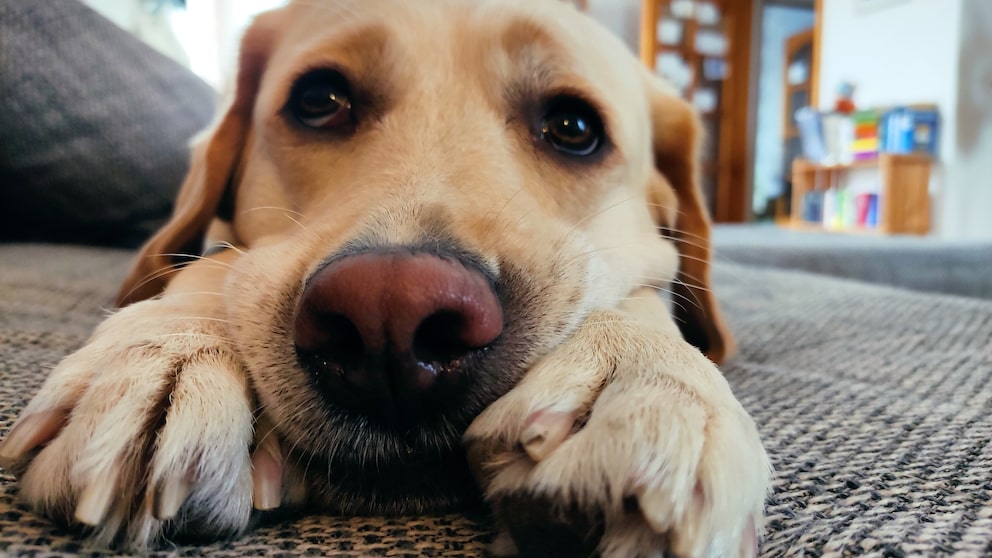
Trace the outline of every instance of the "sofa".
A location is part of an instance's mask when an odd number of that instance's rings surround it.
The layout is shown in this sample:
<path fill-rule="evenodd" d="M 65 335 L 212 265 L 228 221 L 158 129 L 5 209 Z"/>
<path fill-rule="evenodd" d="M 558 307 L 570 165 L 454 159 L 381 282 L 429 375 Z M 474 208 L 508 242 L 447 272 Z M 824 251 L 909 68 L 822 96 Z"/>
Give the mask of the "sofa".
<path fill-rule="evenodd" d="M 722 368 L 735 393 L 755 419 L 775 467 L 774 488 L 768 497 L 763 556 L 992 556 L 992 243 L 952 244 L 929 240 L 787 233 L 772 227 L 719 227 L 715 233 L 715 292 L 739 341 L 739 353 Z M 163 59 L 74 1 L 34 2 L 0 0 L 0 171 L 0 438 L 58 361 L 81 344 L 107 312 L 139 240 L 162 221 L 185 166 L 185 140 L 208 121 L 213 110 L 213 92 L 189 73 Z M 267 521 L 237 540 L 163 547 L 155 556 L 483 556 L 493 534 L 489 517 L 455 514 L 425 517 L 339 517 L 315 515 Z M 93 556 L 81 532 L 57 526 L 23 506 L 15 478 L 0 469 L 0 556 Z"/>
<path fill-rule="evenodd" d="M 992 553 L 992 332 L 992 300 L 910 289 L 768 265 L 742 264 L 730 248 L 733 239 L 753 229 L 718 229 L 714 287 L 741 348 L 723 370 L 735 393 L 755 419 L 775 468 L 774 491 L 769 495 L 762 556 L 978 556 Z M 129 250 L 53 244 L 0 243 L 0 437 L 6 433 L 15 417 L 60 358 L 84 342 L 92 328 L 104 317 L 133 253 Z M 233 541 L 162 549 L 161 556 L 265 555 L 270 556 L 483 556 L 492 534 L 488 517 L 453 515 L 432 517 L 348 518 L 315 515 L 266 524 Z M 78 556 L 92 552 L 78 533 L 67 531 L 32 513 L 18 501 L 16 480 L 0 470 L 0 555 Z M 886 244 L 900 241 L 875 241 L 875 259 L 886 260 Z M 988 281 L 988 259 L 978 259 L 974 271 Z M 962 281 L 978 281 L 979 276 L 962 271 Z M 843 240 L 829 257 L 842 258 Z M 765 247 L 766 258 L 777 248 Z"/>

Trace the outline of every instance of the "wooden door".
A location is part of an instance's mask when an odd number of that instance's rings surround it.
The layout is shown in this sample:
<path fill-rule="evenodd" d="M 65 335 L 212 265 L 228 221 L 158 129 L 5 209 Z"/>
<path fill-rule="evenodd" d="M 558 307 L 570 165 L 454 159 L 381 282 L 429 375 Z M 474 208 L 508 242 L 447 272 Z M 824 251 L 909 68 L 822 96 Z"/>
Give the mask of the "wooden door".
<path fill-rule="evenodd" d="M 748 123 L 751 34 L 754 0 L 642 0 L 640 50 L 642 62 L 659 73 L 675 86 L 699 110 L 707 135 L 703 154 L 701 180 L 711 213 L 717 222 L 745 222 L 750 218 L 750 190 L 747 177 L 750 146 Z"/>

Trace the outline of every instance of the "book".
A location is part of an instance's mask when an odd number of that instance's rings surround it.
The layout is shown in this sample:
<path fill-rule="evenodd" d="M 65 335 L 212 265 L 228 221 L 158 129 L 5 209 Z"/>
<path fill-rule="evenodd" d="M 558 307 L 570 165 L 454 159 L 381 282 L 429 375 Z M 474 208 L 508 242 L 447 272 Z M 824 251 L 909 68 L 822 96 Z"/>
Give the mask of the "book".
<path fill-rule="evenodd" d="M 881 119 L 880 127 L 880 144 L 882 151 L 893 153 L 925 153 L 935 157 L 938 152 L 939 113 L 935 107 L 925 105 L 917 107 L 898 107 L 886 112 Z"/>
<path fill-rule="evenodd" d="M 865 223 L 868 228 L 873 228 L 877 227 L 879 222 L 878 215 L 879 195 L 874 193 L 869 194 L 868 207 Z"/>

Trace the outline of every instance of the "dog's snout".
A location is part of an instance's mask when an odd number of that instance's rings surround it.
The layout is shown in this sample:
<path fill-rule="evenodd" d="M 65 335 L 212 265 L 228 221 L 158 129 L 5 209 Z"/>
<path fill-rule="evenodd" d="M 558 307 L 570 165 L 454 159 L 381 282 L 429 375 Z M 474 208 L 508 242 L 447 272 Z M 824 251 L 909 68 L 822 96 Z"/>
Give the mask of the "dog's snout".
<path fill-rule="evenodd" d="M 327 265 L 311 278 L 304 290 L 295 319 L 295 343 L 302 365 L 315 376 L 319 388 L 332 403 L 390 422 L 411 421 L 456 399 L 466 380 L 465 360 L 493 343 L 503 330 L 503 310 L 491 285 L 482 273 L 455 260 L 423 252 L 389 250 L 346 256 Z"/>

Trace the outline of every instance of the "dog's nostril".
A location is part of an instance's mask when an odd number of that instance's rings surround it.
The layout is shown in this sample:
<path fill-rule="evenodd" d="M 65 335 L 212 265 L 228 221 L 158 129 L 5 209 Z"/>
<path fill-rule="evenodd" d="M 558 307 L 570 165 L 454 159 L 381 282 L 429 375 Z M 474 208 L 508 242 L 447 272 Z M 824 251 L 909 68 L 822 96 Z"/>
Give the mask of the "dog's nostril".
<path fill-rule="evenodd" d="M 413 342 L 413 350 L 414 356 L 419 363 L 428 366 L 435 364 L 445 365 L 454 361 L 459 357 L 471 351 L 470 347 L 462 340 L 463 332 L 466 327 L 466 317 L 456 312 L 448 311 L 442 311 L 434 314 L 422 321 L 415 331 Z"/>
<path fill-rule="evenodd" d="M 357 369 L 362 365 L 365 350 L 361 335 L 352 321 L 340 314 L 327 314 L 318 317 L 317 322 L 320 329 L 326 336 L 327 341 L 314 351 L 315 356 L 324 357 L 329 361 L 340 367 L 339 373 Z"/>

